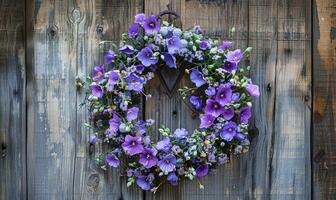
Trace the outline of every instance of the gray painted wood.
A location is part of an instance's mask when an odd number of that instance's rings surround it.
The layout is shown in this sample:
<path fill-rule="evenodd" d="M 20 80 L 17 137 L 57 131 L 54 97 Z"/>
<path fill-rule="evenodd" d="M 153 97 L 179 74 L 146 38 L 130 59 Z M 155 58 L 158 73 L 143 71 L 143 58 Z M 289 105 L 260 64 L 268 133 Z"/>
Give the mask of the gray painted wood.
<path fill-rule="evenodd" d="M 25 91 L 26 86 L 25 43 L 25 37 L 24 2 L 13 0 L 0 1 L 0 199 L 24 199 L 26 196 L 26 124 L 26 100 Z"/>

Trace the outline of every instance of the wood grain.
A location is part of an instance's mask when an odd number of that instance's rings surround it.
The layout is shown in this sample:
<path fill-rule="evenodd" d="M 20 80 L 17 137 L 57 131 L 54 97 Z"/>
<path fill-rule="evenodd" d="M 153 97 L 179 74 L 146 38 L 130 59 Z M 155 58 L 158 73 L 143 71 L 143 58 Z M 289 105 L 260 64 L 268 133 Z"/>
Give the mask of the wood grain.
<path fill-rule="evenodd" d="M 25 30 L 24 1 L 19 1 L 5 0 L 0 2 L 0 199 L 24 199 L 27 193 L 26 188 L 26 94 L 26 86 L 25 43 Z"/>
<path fill-rule="evenodd" d="M 336 141 L 336 119 L 335 115 L 336 111 L 336 83 L 335 79 L 336 75 L 335 68 L 336 70 L 336 2 L 332 0 L 315 0 L 313 6 L 313 67 L 313 72 L 314 76 L 313 81 L 313 92 L 314 96 L 313 105 L 313 163 L 314 170 L 313 172 L 314 180 L 313 191 L 314 199 L 325 199 L 327 200 L 336 198 L 336 171 L 335 156 L 336 149 L 335 145 Z"/>

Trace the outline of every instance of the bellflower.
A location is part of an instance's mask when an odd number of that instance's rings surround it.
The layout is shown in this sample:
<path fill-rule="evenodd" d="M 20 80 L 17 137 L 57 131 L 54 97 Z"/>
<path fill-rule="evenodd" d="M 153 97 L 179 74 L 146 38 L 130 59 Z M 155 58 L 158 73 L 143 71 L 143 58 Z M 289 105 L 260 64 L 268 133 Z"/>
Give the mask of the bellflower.
<path fill-rule="evenodd" d="M 139 108 L 137 107 L 133 107 L 131 108 L 127 111 L 126 120 L 130 122 L 130 121 L 135 120 L 138 116 Z"/>
<path fill-rule="evenodd" d="M 139 34 L 140 30 L 140 26 L 138 25 L 133 25 L 129 27 L 128 33 L 128 37 L 133 39 L 137 37 Z"/>
<path fill-rule="evenodd" d="M 260 94 L 259 88 L 258 85 L 255 85 L 251 83 L 249 83 L 248 85 L 247 83 L 246 89 L 247 91 L 250 96 L 259 96 Z"/>
<path fill-rule="evenodd" d="M 138 24 L 143 24 L 146 19 L 146 15 L 144 13 L 140 13 L 136 15 L 135 18 L 134 22 Z"/>
<path fill-rule="evenodd" d="M 104 65 L 99 65 L 95 67 L 93 73 L 93 80 L 97 82 L 98 83 L 102 82 L 104 80 L 104 76 L 105 72 L 104 69 Z"/>
<path fill-rule="evenodd" d="M 114 112 L 113 111 L 113 116 L 109 121 L 109 128 L 112 133 L 116 133 L 119 129 L 120 123 L 121 125 L 121 120 L 119 116 Z"/>
<path fill-rule="evenodd" d="M 138 51 L 136 49 L 135 50 L 133 46 L 129 45 L 125 45 L 119 49 L 119 52 L 124 53 L 130 55 Z"/>
<path fill-rule="evenodd" d="M 216 98 L 215 98 L 218 103 L 223 106 L 229 104 L 231 101 L 232 95 L 232 91 L 230 87 L 230 86 L 223 84 L 222 84 L 218 87 L 217 92 Z"/>
<path fill-rule="evenodd" d="M 212 48 L 211 47 L 210 43 L 208 41 L 204 40 L 200 42 L 199 47 L 200 49 L 205 50 Z"/>
<path fill-rule="evenodd" d="M 235 138 L 239 140 L 240 141 L 242 141 L 246 139 L 246 135 L 242 133 L 238 132 L 235 136 Z"/>
<path fill-rule="evenodd" d="M 178 178 L 174 172 L 173 172 L 169 173 L 169 175 L 167 177 L 168 182 L 169 181 L 171 185 L 176 186 L 178 185 Z"/>
<path fill-rule="evenodd" d="M 195 82 L 196 87 L 199 87 L 205 84 L 206 84 L 206 82 L 203 77 L 203 76 L 197 69 L 193 69 L 190 75 L 190 79 L 194 84 Z"/>
<path fill-rule="evenodd" d="M 173 134 L 175 138 L 180 139 L 186 138 L 189 134 L 189 133 L 186 129 L 182 128 L 178 128 L 180 129 L 176 129 Z"/>
<path fill-rule="evenodd" d="M 231 48 L 233 46 L 233 42 L 229 41 L 223 41 L 221 45 L 220 44 L 219 49 L 223 50 L 223 51 L 228 48 Z"/>
<path fill-rule="evenodd" d="M 136 184 L 137 182 L 137 184 L 142 190 L 146 190 L 146 191 L 151 189 L 151 186 L 146 176 L 140 176 L 138 177 L 137 178 Z"/>
<path fill-rule="evenodd" d="M 225 61 L 224 64 L 223 68 L 226 72 L 231 73 L 237 69 L 237 64 L 234 62 Z"/>
<path fill-rule="evenodd" d="M 168 51 L 170 54 L 174 54 L 178 52 L 177 51 L 181 48 L 182 48 L 182 44 L 180 38 L 177 36 L 172 36 L 172 37 L 168 39 L 166 43 Z"/>
<path fill-rule="evenodd" d="M 235 122 L 229 121 L 231 122 L 226 123 L 223 128 L 220 134 L 220 136 L 223 140 L 227 141 L 231 141 L 234 137 L 236 134 L 237 128 L 237 124 Z"/>
<path fill-rule="evenodd" d="M 175 56 L 171 55 L 173 54 L 167 53 L 162 53 L 163 59 L 168 67 L 171 68 L 176 68 L 176 60 Z"/>
<path fill-rule="evenodd" d="M 211 126 L 216 118 L 215 116 L 208 114 L 204 114 L 200 116 L 201 121 L 200 126 L 200 128 L 207 128 Z"/>
<path fill-rule="evenodd" d="M 156 64 L 158 62 L 158 58 L 154 57 L 153 56 L 153 51 L 148 47 L 143 48 L 140 52 L 139 52 L 137 56 L 139 60 L 144 66 L 148 67 L 148 66 Z"/>
<path fill-rule="evenodd" d="M 98 98 L 101 98 L 103 95 L 103 91 L 100 85 L 96 84 L 97 83 L 92 83 L 91 87 L 92 93 L 92 95 Z"/>
<path fill-rule="evenodd" d="M 165 155 L 158 163 L 159 168 L 160 166 L 161 171 L 166 172 L 172 172 L 175 168 L 176 161 L 176 157 L 172 154 L 169 154 Z"/>
<path fill-rule="evenodd" d="M 220 105 L 218 101 L 211 99 L 207 99 L 205 108 L 204 110 L 206 114 L 209 114 L 214 116 L 217 117 L 224 112 L 224 108 Z"/>
<path fill-rule="evenodd" d="M 156 32 L 159 32 L 160 30 L 160 23 L 154 15 L 151 16 L 150 16 L 143 22 L 143 26 L 145 31 L 147 35 L 151 35 Z"/>
<path fill-rule="evenodd" d="M 236 103 L 237 102 L 239 102 L 240 98 L 240 93 L 236 92 L 232 94 L 232 101 Z"/>
<path fill-rule="evenodd" d="M 202 107 L 202 99 L 198 96 L 190 96 L 189 100 L 190 102 L 196 110 L 200 110 Z"/>
<path fill-rule="evenodd" d="M 106 159 L 107 164 L 110 166 L 115 168 L 119 166 L 120 165 L 120 161 L 116 156 L 111 154 L 107 154 Z"/>
<path fill-rule="evenodd" d="M 234 116 L 235 112 L 234 114 L 234 108 L 231 106 L 226 106 L 224 107 L 223 118 L 226 120 L 231 120 Z"/>
<path fill-rule="evenodd" d="M 158 160 L 156 156 L 157 152 L 157 150 L 149 148 L 144 148 L 144 150 L 140 155 L 140 157 L 139 162 L 146 168 L 150 168 L 154 166 L 158 163 Z"/>
<path fill-rule="evenodd" d="M 96 135 L 92 134 L 91 134 L 89 138 L 89 142 L 90 144 L 94 144 L 98 139 Z"/>
<path fill-rule="evenodd" d="M 130 155 L 132 156 L 140 153 L 144 151 L 143 150 L 142 140 L 141 136 L 136 136 L 126 135 L 124 143 L 122 143 L 122 146 L 125 152 Z"/>
<path fill-rule="evenodd" d="M 218 157 L 218 163 L 221 165 L 227 163 L 229 160 L 228 156 L 226 155 L 228 154 L 219 154 Z"/>
<path fill-rule="evenodd" d="M 132 73 L 126 77 L 126 82 L 128 86 L 128 90 L 132 90 L 137 92 L 140 93 L 142 91 L 143 87 L 143 81 L 140 77 L 133 73 Z"/>
<path fill-rule="evenodd" d="M 240 109 L 239 118 L 241 122 L 241 123 L 246 124 L 247 124 L 249 120 L 252 115 L 251 108 L 249 106 L 245 106 Z"/>
<path fill-rule="evenodd" d="M 167 137 L 164 138 L 164 139 L 158 142 L 157 143 L 157 147 L 156 145 L 157 150 L 161 150 L 162 151 L 167 152 L 169 151 L 171 146 L 170 139 Z"/>
<path fill-rule="evenodd" d="M 243 54 L 240 49 L 236 49 L 238 50 L 230 51 L 227 53 L 227 61 L 238 64 L 241 60 L 243 58 Z"/>
<path fill-rule="evenodd" d="M 109 74 L 109 78 L 107 83 L 106 86 L 105 85 L 107 91 L 112 92 L 114 90 L 114 86 L 115 86 L 117 82 L 120 78 L 119 74 L 113 71 L 110 71 Z"/>
<path fill-rule="evenodd" d="M 110 50 L 108 50 L 108 51 L 105 55 L 105 63 L 108 64 L 112 63 L 113 62 L 115 58 L 115 54 L 114 51 Z"/>
<path fill-rule="evenodd" d="M 209 87 L 205 90 L 205 94 L 208 96 L 212 96 L 215 95 L 216 91 L 214 87 Z"/>
<path fill-rule="evenodd" d="M 208 164 L 203 164 L 199 166 L 196 168 L 196 175 L 199 177 L 203 177 L 207 175 L 209 170 L 209 168 Z"/>
<path fill-rule="evenodd" d="M 135 71 L 139 74 L 141 74 L 144 70 L 145 69 L 144 65 L 140 64 L 139 64 L 135 66 Z"/>

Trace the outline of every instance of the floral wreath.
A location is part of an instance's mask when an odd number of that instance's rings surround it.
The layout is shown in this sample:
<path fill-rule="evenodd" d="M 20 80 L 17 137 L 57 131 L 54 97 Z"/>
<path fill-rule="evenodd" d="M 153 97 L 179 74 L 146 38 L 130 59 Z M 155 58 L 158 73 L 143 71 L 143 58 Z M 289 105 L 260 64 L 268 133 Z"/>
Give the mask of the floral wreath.
<path fill-rule="evenodd" d="M 154 192 L 166 181 L 175 186 L 183 178 L 193 179 L 206 176 L 210 170 L 229 161 L 230 155 L 247 152 L 251 137 L 248 132 L 249 119 L 252 115 L 252 96 L 259 96 L 259 87 L 253 84 L 248 76 L 250 67 L 243 66 L 242 61 L 249 57 L 250 47 L 243 51 L 233 48 L 233 42 L 227 41 L 222 42 L 204 37 L 199 25 L 188 31 L 183 31 L 169 23 L 160 19 L 160 15 L 151 17 L 141 13 L 135 16 L 135 24 L 130 26 L 128 32 L 123 34 L 119 49 L 108 50 L 105 56 L 105 63 L 94 68 L 93 75 L 88 78 L 88 93 L 86 99 L 89 111 L 91 123 L 85 123 L 88 127 L 93 129 L 94 133 L 90 135 L 89 143 L 93 145 L 97 142 L 108 144 L 108 149 L 97 157 L 97 161 L 104 170 L 109 166 L 116 168 L 122 165 L 126 168 L 120 173 L 127 176 L 127 187 L 135 183 L 142 189 Z M 190 74 L 190 80 L 195 84 L 193 88 L 185 87 L 178 89 L 183 99 L 188 98 L 190 103 L 199 113 L 200 123 L 199 128 L 190 133 L 185 128 L 178 128 L 172 132 L 169 128 L 163 127 L 158 130 L 164 138 L 157 142 L 151 141 L 149 127 L 155 122 L 150 119 L 144 120 L 140 118 L 138 105 L 142 97 L 146 97 L 146 101 L 150 101 L 150 94 L 145 94 L 144 87 L 153 77 L 159 67 L 179 68 L 182 62 L 186 73 Z M 199 181 L 201 189 L 204 186 Z"/>

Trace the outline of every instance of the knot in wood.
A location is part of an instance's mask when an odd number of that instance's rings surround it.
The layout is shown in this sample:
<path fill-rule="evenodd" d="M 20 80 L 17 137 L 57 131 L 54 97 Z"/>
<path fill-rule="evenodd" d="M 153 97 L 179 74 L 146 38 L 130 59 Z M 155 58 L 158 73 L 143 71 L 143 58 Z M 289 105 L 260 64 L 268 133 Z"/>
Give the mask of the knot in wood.
<path fill-rule="evenodd" d="M 89 176 L 87 185 L 89 190 L 93 192 L 97 190 L 100 180 L 100 178 L 98 174 L 97 173 L 93 173 L 95 174 L 92 174 Z"/>
<path fill-rule="evenodd" d="M 79 23 L 81 18 L 81 13 L 79 9 L 77 8 L 75 8 L 72 12 L 72 16 L 71 16 L 73 23 Z"/>
<path fill-rule="evenodd" d="M 50 39 L 52 39 L 56 37 L 58 31 L 58 27 L 55 25 L 53 25 L 49 27 L 47 31 L 47 33 Z"/>

